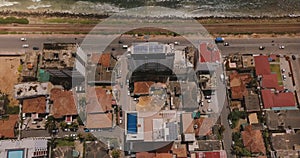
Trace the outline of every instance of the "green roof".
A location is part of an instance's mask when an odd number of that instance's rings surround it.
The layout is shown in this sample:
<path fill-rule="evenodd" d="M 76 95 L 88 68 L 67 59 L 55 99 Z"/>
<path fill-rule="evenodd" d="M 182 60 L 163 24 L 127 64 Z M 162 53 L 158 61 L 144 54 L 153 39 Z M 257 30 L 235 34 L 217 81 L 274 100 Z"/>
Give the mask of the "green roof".
<path fill-rule="evenodd" d="M 41 82 L 48 82 L 50 79 L 50 74 L 46 71 L 42 69 L 39 69 L 38 74 L 38 81 Z"/>

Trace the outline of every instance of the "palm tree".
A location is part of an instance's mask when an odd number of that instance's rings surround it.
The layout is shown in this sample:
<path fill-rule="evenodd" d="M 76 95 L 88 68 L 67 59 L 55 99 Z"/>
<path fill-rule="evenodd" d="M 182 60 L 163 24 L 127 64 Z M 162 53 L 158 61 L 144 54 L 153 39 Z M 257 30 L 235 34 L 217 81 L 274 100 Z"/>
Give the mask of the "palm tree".
<path fill-rule="evenodd" d="M 56 126 L 56 122 L 54 117 L 53 116 L 49 116 L 47 119 L 46 123 L 45 124 L 45 128 L 46 128 L 52 137 L 53 134 L 53 130 L 57 128 Z"/>

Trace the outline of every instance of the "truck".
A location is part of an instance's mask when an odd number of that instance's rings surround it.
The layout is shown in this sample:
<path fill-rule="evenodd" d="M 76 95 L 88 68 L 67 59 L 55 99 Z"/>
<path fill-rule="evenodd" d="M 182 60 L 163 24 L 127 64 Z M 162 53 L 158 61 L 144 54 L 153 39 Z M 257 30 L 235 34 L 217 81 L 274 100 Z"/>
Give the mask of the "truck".
<path fill-rule="evenodd" d="M 215 43 L 223 43 L 225 39 L 222 37 L 216 37 L 215 39 Z"/>

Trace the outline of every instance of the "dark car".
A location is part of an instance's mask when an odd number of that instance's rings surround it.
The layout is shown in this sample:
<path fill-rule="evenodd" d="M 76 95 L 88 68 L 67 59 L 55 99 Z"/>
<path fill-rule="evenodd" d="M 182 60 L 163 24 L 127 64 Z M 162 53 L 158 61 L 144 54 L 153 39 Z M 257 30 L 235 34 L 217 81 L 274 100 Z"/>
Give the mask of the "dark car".
<path fill-rule="evenodd" d="M 33 47 L 33 50 L 39 50 L 39 47 Z"/>
<path fill-rule="evenodd" d="M 85 133 L 86 132 L 90 132 L 90 130 L 86 128 L 84 128 Z"/>
<path fill-rule="evenodd" d="M 294 55 L 292 55 L 292 59 L 295 60 L 296 60 L 296 56 Z"/>

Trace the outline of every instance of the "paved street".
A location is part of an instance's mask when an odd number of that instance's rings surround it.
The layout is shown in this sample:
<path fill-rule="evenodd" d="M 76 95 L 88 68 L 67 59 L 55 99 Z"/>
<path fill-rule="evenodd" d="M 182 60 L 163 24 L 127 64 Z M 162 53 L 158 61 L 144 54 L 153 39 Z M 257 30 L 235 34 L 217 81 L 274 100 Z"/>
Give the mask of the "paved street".
<path fill-rule="evenodd" d="M 224 40 L 230 44 L 229 46 L 223 46 L 223 44 L 218 44 L 218 47 L 221 51 L 224 56 L 231 53 L 256 53 L 260 54 L 273 53 L 286 54 L 297 53 L 297 50 L 300 50 L 300 38 L 291 38 L 283 37 L 281 38 L 246 38 L 226 39 Z M 30 35 L 0 35 L 0 54 L 19 53 L 23 53 L 28 50 L 32 50 L 34 46 L 42 48 L 42 43 L 47 42 L 73 42 L 82 43 L 86 35 L 36 35 L 32 34 Z M 189 41 L 185 39 L 177 37 L 159 38 L 158 37 L 146 39 L 149 41 L 156 41 L 164 43 L 168 43 L 177 41 L 180 42 L 180 45 L 190 45 L 190 42 L 199 41 L 199 37 L 189 36 Z M 133 42 L 138 42 L 147 41 L 144 39 L 138 39 L 130 38 L 123 36 L 120 38 L 115 40 L 110 47 L 105 50 L 116 49 L 113 51 L 117 52 L 122 49 L 122 45 L 126 45 Z M 105 47 L 107 47 L 102 43 L 106 43 L 108 39 L 112 39 L 112 36 L 102 35 L 92 35 L 94 36 L 89 36 L 89 40 L 83 42 L 93 49 L 93 45 L 99 45 Z M 29 44 L 29 48 L 22 48 L 22 44 Z M 28 41 L 21 41 L 20 38 L 22 37 L 26 37 Z M 259 50 L 259 46 L 265 46 L 265 50 Z M 285 45 L 285 49 L 279 49 L 280 45 Z M 118 43 L 119 39 L 123 43 L 121 44 Z"/>

